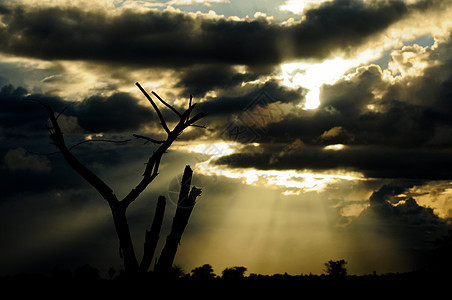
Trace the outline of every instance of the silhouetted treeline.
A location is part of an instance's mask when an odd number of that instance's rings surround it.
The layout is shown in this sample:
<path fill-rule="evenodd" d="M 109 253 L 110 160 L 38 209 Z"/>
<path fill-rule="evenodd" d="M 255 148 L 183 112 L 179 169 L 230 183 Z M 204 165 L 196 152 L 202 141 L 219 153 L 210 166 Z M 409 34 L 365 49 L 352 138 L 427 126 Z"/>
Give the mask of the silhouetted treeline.
<path fill-rule="evenodd" d="M 292 275 L 287 273 L 266 275 L 253 273 L 245 274 L 246 268 L 241 266 L 227 268 L 217 275 L 208 263 L 195 268 L 187 273 L 179 267 L 175 266 L 165 279 L 153 272 L 147 272 L 142 278 L 128 278 L 125 272 L 117 272 L 110 269 L 106 278 L 101 277 L 97 269 L 86 265 L 72 271 L 57 269 L 49 276 L 26 274 L 0 277 L 0 287 L 6 295 L 11 295 L 13 299 L 25 298 L 38 295 L 49 296 L 55 296 L 59 299 L 74 298 L 129 299 L 140 298 L 144 295 L 154 296 L 158 295 L 170 299 L 183 297 L 187 299 L 212 299 L 219 296 L 234 299 L 257 299 L 261 298 L 280 299 L 300 298 L 315 295 L 325 298 L 336 298 L 340 295 L 347 294 L 348 299 L 352 296 L 376 296 L 376 298 L 392 296 L 407 299 L 420 294 L 429 295 L 430 299 L 444 296 L 444 291 L 448 291 L 451 280 L 450 272 L 446 274 L 423 270 L 410 272 L 378 274 L 374 272 L 366 275 L 345 275 L 340 277 L 324 274 L 304 274 Z"/>
<path fill-rule="evenodd" d="M 407 272 L 383 273 L 378 275 L 374 270 L 371 274 L 357 275 L 346 274 L 339 276 L 333 273 L 315 274 L 290 274 L 286 273 L 264 274 L 258 274 L 254 273 L 246 274 L 247 268 L 242 266 L 235 266 L 224 269 L 220 274 L 216 274 L 211 265 L 205 264 L 195 268 L 190 273 L 186 273 L 182 268 L 176 265 L 172 267 L 171 272 L 164 278 L 160 273 L 148 272 L 140 278 L 130 278 L 121 270 L 118 272 L 111 267 L 108 273 L 108 276 L 102 277 L 98 269 L 88 265 L 81 266 L 73 271 L 63 269 L 55 268 L 51 275 L 23 273 L 15 275 L 0 276 L 0 282 L 12 282 L 16 281 L 29 282 L 37 281 L 74 282 L 110 282 L 133 281 L 147 281 L 151 282 L 158 281 L 209 281 L 213 282 L 224 281 L 287 281 L 320 280 L 399 280 L 422 279 L 433 279 L 452 278 L 452 270 L 444 270 L 448 272 L 436 272 L 424 269 Z"/>
<path fill-rule="evenodd" d="M 99 269 L 87 264 L 79 267 L 72 271 L 55 267 L 50 275 L 24 273 L 13 275 L 0 276 L 0 283 L 2 287 L 12 284 L 69 283 L 73 282 L 80 283 L 99 283 L 109 285 L 123 282 L 127 283 L 136 282 L 146 285 L 155 282 L 208 282 L 212 283 L 230 281 L 239 282 L 329 282 L 333 281 L 350 282 L 395 281 L 408 281 L 415 280 L 443 282 L 445 279 L 452 283 L 452 229 L 447 235 L 430 242 L 435 248 L 427 252 L 424 266 L 420 269 L 409 272 L 383 273 L 379 274 L 375 271 L 364 275 L 357 275 L 349 274 L 346 260 L 330 260 L 325 263 L 324 274 L 275 274 L 269 275 L 265 274 L 247 273 L 247 268 L 243 266 L 226 267 L 221 273 L 217 274 L 209 263 L 194 268 L 187 273 L 181 266 L 173 265 L 167 273 L 150 271 L 141 274 L 139 278 L 132 277 L 122 270 L 117 270 L 112 267 L 108 269 L 107 276 L 101 276 Z"/>

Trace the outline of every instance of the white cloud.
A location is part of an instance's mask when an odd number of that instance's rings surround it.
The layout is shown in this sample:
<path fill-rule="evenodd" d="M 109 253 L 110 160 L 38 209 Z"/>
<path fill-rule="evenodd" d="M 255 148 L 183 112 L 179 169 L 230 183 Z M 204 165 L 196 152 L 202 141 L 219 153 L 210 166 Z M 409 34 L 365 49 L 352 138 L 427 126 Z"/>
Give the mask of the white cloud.
<path fill-rule="evenodd" d="M 429 60 L 429 51 L 430 47 L 422 47 L 416 44 L 411 46 L 406 46 L 399 50 L 394 50 L 391 54 L 393 61 L 389 62 L 388 69 L 395 75 L 399 73 L 404 77 L 407 76 L 421 76 L 425 67 L 433 65 Z"/>
<path fill-rule="evenodd" d="M 297 14 L 302 13 L 305 8 L 314 7 L 312 6 L 318 5 L 324 2 L 328 2 L 332 0 L 286 0 L 284 4 L 280 6 L 279 7 L 280 10 L 293 12 L 293 13 Z"/>
<path fill-rule="evenodd" d="M 436 214 L 441 218 L 452 218 L 452 182 L 448 181 L 440 181 L 438 182 L 429 182 L 423 185 L 417 186 L 412 187 L 407 193 L 410 197 L 415 197 L 416 201 L 422 206 L 432 208 L 435 214 Z"/>

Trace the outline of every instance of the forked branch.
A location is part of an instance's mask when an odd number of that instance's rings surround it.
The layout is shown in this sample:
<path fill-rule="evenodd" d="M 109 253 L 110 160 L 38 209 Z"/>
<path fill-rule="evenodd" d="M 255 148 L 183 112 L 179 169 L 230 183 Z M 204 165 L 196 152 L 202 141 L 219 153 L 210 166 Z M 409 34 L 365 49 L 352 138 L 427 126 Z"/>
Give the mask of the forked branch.
<path fill-rule="evenodd" d="M 179 121 L 175 127 L 171 130 L 168 127 L 159 109 L 156 104 L 142 86 L 137 82 L 137 86 L 150 102 L 157 114 L 159 118 L 163 128 L 167 133 L 167 139 L 163 141 L 156 140 L 145 136 L 134 134 L 134 137 L 145 140 L 156 144 L 160 144 L 159 148 L 152 154 L 147 163 L 142 179 L 136 187 L 130 191 L 128 195 L 122 200 L 123 204 L 127 206 L 135 200 L 153 180 L 158 174 L 158 170 L 161 159 L 163 155 L 182 132 L 189 126 L 194 126 L 204 128 L 205 126 L 193 124 L 208 114 L 204 113 L 199 113 L 190 119 L 189 117 L 191 112 L 194 108 L 196 104 L 192 104 L 192 95 L 190 98 L 189 106 L 185 112 L 181 114 L 172 106 L 159 97 L 155 92 L 152 92 L 163 104 L 169 108 L 179 116 Z"/>

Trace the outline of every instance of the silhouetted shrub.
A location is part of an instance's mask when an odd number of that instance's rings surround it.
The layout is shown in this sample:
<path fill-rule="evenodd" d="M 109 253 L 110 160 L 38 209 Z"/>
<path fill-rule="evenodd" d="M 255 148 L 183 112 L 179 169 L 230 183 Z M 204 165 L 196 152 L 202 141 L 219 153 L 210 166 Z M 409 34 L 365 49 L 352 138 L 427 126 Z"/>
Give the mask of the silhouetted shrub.
<path fill-rule="evenodd" d="M 242 266 L 235 266 L 233 267 L 224 269 L 222 272 L 222 278 L 225 279 L 240 279 L 244 277 L 244 273 L 246 272 L 247 268 Z"/>
<path fill-rule="evenodd" d="M 199 279 L 203 280 L 208 279 L 213 279 L 217 276 L 216 275 L 213 271 L 213 269 L 211 265 L 209 264 L 204 264 L 203 266 L 197 267 L 191 271 L 192 275 L 191 274 L 191 278 L 195 279 Z"/>
<path fill-rule="evenodd" d="M 340 260 L 336 261 L 331 260 L 326 263 L 325 262 L 327 276 L 328 275 L 335 278 L 342 278 L 347 276 L 347 270 L 344 266 L 348 263 L 344 260 Z"/>

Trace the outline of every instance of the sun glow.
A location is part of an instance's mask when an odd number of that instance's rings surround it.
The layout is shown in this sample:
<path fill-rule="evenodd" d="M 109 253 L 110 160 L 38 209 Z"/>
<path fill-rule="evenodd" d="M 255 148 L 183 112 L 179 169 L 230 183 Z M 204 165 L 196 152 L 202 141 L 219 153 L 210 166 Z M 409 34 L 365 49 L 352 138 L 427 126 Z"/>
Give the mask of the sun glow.
<path fill-rule="evenodd" d="M 303 87 L 309 90 L 305 99 L 304 109 L 316 109 L 320 104 L 320 87 L 324 84 L 332 84 L 341 79 L 348 70 L 361 64 L 371 61 L 380 56 L 380 51 L 370 50 L 361 52 L 357 57 L 349 59 L 338 57 L 318 63 L 306 62 L 293 62 L 280 65 L 282 74 L 283 84 L 292 88 Z"/>
<path fill-rule="evenodd" d="M 340 180 L 359 180 L 365 178 L 361 173 L 337 170 L 333 172 L 324 173 L 307 170 L 260 170 L 253 168 L 233 168 L 222 165 L 216 165 L 212 163 L 213 159 L 232 154 L 244 146 L 236 143 L 219 142 L 210 144 L 200 144 L 180 147 L 180 150 L 204 154 L 211 156 L 207 160 L 203 160 L 198 162 L 195 167 L 195 171 L 199 174 L 210 176 L 224 176 L 230 178 L 242 180 L 243 183 L 251 185 L 259 185 L 267 187 L 282 188 L 284 189 L 283 195 L 297 195 L 303 192 L 309 192 L 314 191 L 319 192 L 325 189 L 328 185 L 336 182 Z M 325 149 L 334 150 L 344 149 L 344 145 L 339 144 Z M 253 144 L 253 146 L 258 146 L 258 144 Z"/>
<path fill-rule="evenodd" d="M 280 8 L 278 9 L 292 12 L 296 14 L 302 13 L 304 9 L 312 5 L 319 4 L 330 1 L 332 0 L 288 0 L 282 5 L 278 7 Z"/>
<path fill-rule="evenodd" d="M 242 145 L 234 142 L 216 142 L 218 143 L 200 144 L 192 145 L 188 146 L 188 150 L 192 152 L 200 153 L 208 155 L 211 155 L 211 159 L 231 154 L 237 150 L 243 147 Z M 185 150 L 187 150 L 186 146 L 185 146 L 181 148 Z"/>
<path fill-rule="evenodd" d="M 341 144 L 334 144 L 332 145 L 328 145 L 323 148 L 325 150 L 331 150 L 336 151 L 341 150 L 347 147 L 345 146 L 347 145 Z"/>
<path fill-rule="evenodd" d="M 195 166 L 198 173 L 211 176 L 213 175 L 224 176 L 229 178 L 242 179 L 244 183 L 252 185 L 262 185 L 267 187 L 284 188 L 284 195 L 300 194 L 302 192 L 308 192 L 315 191 L 319 192 L 325 189 L 327 185 L 334 183 L 340 180 L 355 180 L 364 178 L 361 174 L 348 172 L 324 173 L 316 173 L 308 171 L 288 170 L 259 170 L 252 168 L 231 168 L 214 165 L 209 162 L 200 163 Z"/>

